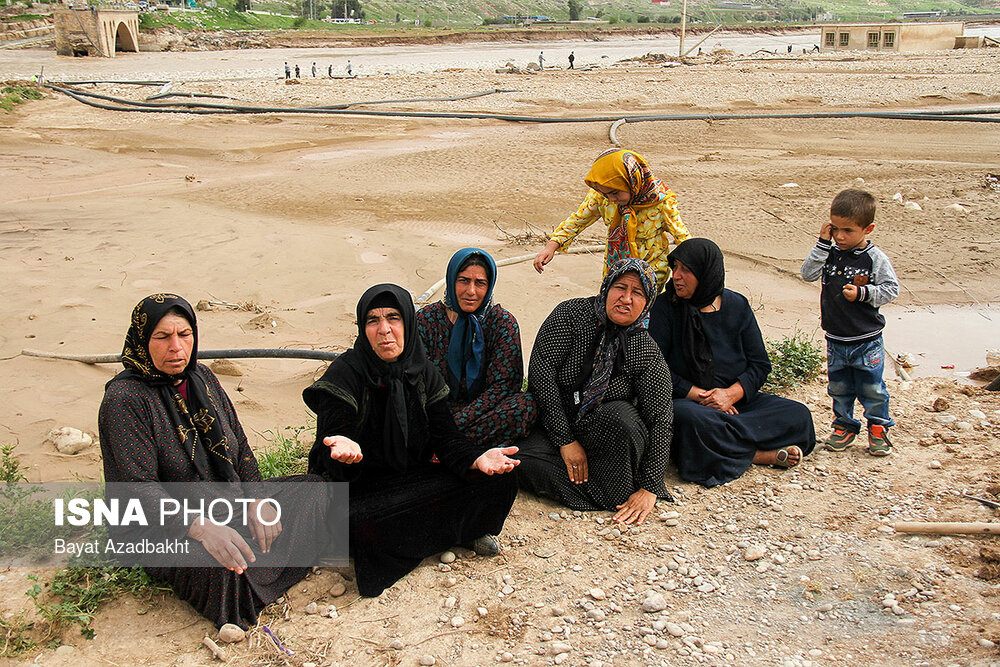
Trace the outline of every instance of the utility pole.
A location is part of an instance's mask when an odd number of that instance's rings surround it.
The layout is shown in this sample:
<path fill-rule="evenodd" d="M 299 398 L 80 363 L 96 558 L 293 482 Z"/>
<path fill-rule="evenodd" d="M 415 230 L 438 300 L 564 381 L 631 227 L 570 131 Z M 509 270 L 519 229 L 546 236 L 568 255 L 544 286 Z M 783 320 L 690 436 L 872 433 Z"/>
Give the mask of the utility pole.
<path fill-rule="evenodd" d="M 686 18 L 687 0 L 683 0 L 681 22 L 681 30 L 678 56 L 683 58 L 684 52 L 684 45 L 686 26 Z"/>

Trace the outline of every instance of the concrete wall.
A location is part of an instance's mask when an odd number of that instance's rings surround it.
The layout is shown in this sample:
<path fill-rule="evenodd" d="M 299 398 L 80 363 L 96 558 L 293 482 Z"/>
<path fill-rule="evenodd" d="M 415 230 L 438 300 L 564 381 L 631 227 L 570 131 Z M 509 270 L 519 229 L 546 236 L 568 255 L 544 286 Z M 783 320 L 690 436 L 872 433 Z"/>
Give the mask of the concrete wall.
<path fill-rule="evenodd" d="M 846 24 L 831 24 L 820 26 L 820 44 L 822 52 L 853 50 L 861 50 L 885 52 L 907 52 L 952 49 L 956 47 L 956 39 L 964 33 L 964 23 L 956 22 L 934 22 L 936 23 Z M 830 43 L 830 33 L 833 33 L 833 44 Z"/>

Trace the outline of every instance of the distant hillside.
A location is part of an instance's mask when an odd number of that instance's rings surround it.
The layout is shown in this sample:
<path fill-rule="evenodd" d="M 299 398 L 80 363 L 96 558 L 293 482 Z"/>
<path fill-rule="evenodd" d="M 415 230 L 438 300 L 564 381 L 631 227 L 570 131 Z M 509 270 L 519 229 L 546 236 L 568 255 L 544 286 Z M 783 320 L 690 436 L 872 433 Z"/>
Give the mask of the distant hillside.
<path fill-rule="evenodd" d="M 323 22 L 330 15 L 343 16 L 345 0 L 249 0 L 252 13 L 233 12 L 237 3 L 248 0 L 195 0 L 200 7 L 208 7 L 206 12 L 173 13 L 153 12 L 142 15 L 141 28 L 154 28 L 168 25 L 184 29 L 288 30 L 296 28 L 334 30 L 345 35 L 371 34 L 387 27 L 413 30 L 416 25 L 440 35 L 440 29 L 463 28 L 504 22 L 504 17 L 527 17 L 534 27 L 565 30 L 569 28 L 570 10 L 567 0 L 346 0 L 353 12 L 359 5 L 366 23 L 375 21 L 377 26 Z M 1000 0 L 688 0 L 688 22 L 694 28 L 699 25 L 758 26 L 768 27 L 824 21 L 899 21 L 904 11 L 942 11 L 944 17 L 983 14 L 1000 14 Z M 577 0 L 580 19 L 597 18 L 605 24 L 616 25 L 675 27 L 680 21 L 682 0 L 667 0 L 655 3 L 650 0 Z M 298 18 L 312 15 L 317 21 Z"/>

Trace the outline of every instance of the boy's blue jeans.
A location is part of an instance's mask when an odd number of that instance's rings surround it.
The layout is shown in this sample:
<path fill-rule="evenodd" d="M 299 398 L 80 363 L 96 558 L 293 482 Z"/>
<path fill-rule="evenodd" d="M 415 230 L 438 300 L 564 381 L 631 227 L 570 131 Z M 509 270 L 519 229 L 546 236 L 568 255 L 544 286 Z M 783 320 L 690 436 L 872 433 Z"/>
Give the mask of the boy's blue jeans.
<path fill-rule="evenodd" d="M 860 432 L 861 423 L 853 417 L 855 398 L 861 403 L 869 426 L 880 425 L 887 428 L 895 425 L 889 413 L 889 395 L 883 377 L 885 352 L 883 346 L 883 340 L 880 335 L 876 340 L 858 344 L 843 344 L 827 340 L 829 381 L 828 393 L 832 398 L 835 418 L 832 426 L 856 433 Z"/>

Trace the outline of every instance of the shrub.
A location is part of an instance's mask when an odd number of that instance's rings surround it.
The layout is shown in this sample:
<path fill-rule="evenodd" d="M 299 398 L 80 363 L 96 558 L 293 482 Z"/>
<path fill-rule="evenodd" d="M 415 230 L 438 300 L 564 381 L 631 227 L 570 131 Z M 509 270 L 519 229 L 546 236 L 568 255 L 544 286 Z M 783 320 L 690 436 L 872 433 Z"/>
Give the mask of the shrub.
<path fill-rule="evenodd" d="M 305 473 L 308 465 L 308 450 L 298 438 L 301 433 L 312 430 L 306 427 L 287 427 L 281 430 L 272 430 L 266 431 L 262 434 L 270 443 L 264 447 L 264 451 L 257 456 L 258 467 L 263 478 L 267 479 Z"/>
<path fill-rule="evenodd" d="M 804 333 L 797 331 L 791 336 L 786 336 L 779 340 L 766 340 L 766 347 L 772 363 L 772 370 L 762 390 L 774 393 L 785 391 L 816 378 L 823 370 L 825 356 L 821 349 Z"/>

